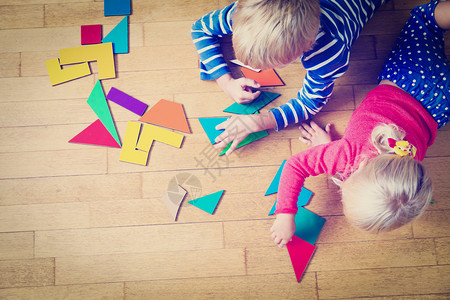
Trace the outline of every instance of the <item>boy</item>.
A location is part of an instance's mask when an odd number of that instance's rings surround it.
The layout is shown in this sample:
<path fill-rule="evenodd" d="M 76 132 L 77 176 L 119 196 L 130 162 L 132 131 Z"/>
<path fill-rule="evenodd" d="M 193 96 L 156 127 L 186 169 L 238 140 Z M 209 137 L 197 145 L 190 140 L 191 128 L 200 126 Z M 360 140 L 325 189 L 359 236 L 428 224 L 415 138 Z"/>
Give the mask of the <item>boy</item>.
<path fill-rule="evenodd" d="M 216 138 L 216 149 L 222 149 L 232 141 L 232 145 L 226 154 L 229 155 L 249 133 L 276 127 L 277 131 L 295 123 L 303 122 L 318 112 L 327 102 L 331 95 L 335 80 L 343 74 L 348 67 L 350 49 L 365 24 L 385 0 L 344 0 L 338 1 L 322 0 L 241 0 L 222 9 L 209 13 L 194 23 L 191 33 L 201 61 L 201 80 L 215 80 L 225 93 L 238 103 L 247 103 L 257 98 L 261 92 L 252 92 L 252 88 L 256 89 L 261 86 L 253 80 L 245 78 L 233 79 L 224 59 L 220 47 L 219 40 L 222 36 L 233 34 L 233 46 L 237 59 L 251 67 L 267 69 L 283 67 L 300 57 L 301 61 L 307 72 L 303 85 L 296 98 L 281 106 L 259 115 L 235 116 L 215 128 L 226 130 Z M 240 122 L 235 122 L 235 118 L 241 118 Z"/>

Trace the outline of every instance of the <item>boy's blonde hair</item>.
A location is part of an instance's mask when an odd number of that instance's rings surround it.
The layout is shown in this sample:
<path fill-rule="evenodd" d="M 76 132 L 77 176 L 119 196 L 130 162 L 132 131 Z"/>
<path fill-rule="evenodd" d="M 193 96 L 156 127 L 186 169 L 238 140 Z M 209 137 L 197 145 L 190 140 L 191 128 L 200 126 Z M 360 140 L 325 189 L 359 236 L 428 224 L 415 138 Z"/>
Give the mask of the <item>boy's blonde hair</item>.
<path fill-rule="evenodd" d="M 311 48 L 314 43 L 319 30 L 320 20 L 320 5 L 318 0 L 239 0 L 233 19 L 233 36 L 232 40 L 236 58 L 242 62 L 254 68 L 268 69 L 273 67 L 287 64 L 300 57 L 303 53 Z"/>
<path fill-rule="evenodd" d="M 344 213 L 352 225 L 360 229 L 374 232 L 387 231 L 395 229 L 412 221 L 422 214 L 428 206 L 432 196 L 432 185 L 430 176 L 423 166 L 411 156 L 401 156 L 394 154 L 393 149 L 389 146 L 388 138 L 403 139 L 405 135 L 396 125 L 382 125 L 375 128 L 372 133 L 372 143 L 380 154 L 371 160 L 359 170 L 353 174 L 345 181 L 341 183 L 342 198 Z"/>

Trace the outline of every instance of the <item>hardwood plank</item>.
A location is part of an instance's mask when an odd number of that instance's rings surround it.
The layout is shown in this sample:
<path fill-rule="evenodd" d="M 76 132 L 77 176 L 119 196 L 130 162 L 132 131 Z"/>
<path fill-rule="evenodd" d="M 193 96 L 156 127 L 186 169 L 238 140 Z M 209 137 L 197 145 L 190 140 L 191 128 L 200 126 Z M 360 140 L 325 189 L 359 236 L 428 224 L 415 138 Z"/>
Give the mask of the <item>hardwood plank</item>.
<path fill-rule="evenodd" d="M 35 286 L 45 286 L 54 284 L 54 259 L 32 259 L 10 260 L 0 260 L 0 288 L 20 287 Z"/>
<path fill-rule="evenodd" d="M 44 23 L 44 9 L 43 5 L 5 5 L 2 1 L 2 6 L 0 6 L 0 15 L 4 16 L 0 20 L 0 30 L 4 29 L 23 28 L 30 28 L 43 27 Z"/>
<path fill-rule="evenodd" d="M 349 67 L 345 74 L 336 80 L 336 84 L 348 85 L 355 84 L 376 84 L 378 75 L 381 72 L 385 59 L 363 60 L 354 60 L 350 59 Z"/>
<path fill-rule="evenodd" d="M 0 259 L 4 260 L 7 259 L 30 259 L 34 258 L 34 232 L 19 232 L 17 233 L 0 233 Z"/>
<path fill-rule="evenodd" d="M 450 150 L 448 146 L 449 145 L 450 137 L 450 131 L 448 131 L 438 130 L 437 137 L 434 143 L 431 147 L 428 148 L 426 155 L 426 157 L 444 157 L 442 156 L 449 157 L 450 155 Z M 435 172 L 434 168 L 430 170 L 430 172 Z"/>
<path fill-rule="evenodd" d="M 396 0 L 395 3 L 395 9 L 398 10 L 412 10 L 415 6 L 420 5 L 427 3 L 429 3 L 425 0 L 412 0 L 414 1 L 406 0 Z"/>
<path fill-rule="evenodd" d="M 448 183 L 448 171 L 450 168 L 450 157 L 431 157 L 429 158 L 425 158 L 422 163 L 429 172 L 432 179 L 433 187 L 433 194 L 432 198 L 434 202 L 427 209 L 431 210 L 450 209 L 450 205 L 449 201 L 447 201 L 450 190 L 450 187 Z M 445 141 L 442 142 L 445 144 Z"/>
<path fill-rule="evenodd" d="M 53 204 L 39 204 L 29 205 L 3 206 L 0 212 L 0 232 L 26 231 L 35 230 L 46 230 L 68 228 L 84 228 L 89 227 L 89 205 L 86 203 L 57 203 Z"/>
<path fill-rule="evenodd" d="M 20 72 L 21 54 L 19 53 L 0 53 L 0 78 L 7 77 L 16 77 L 20 76 Z"/>
<path fill-rule="evenodd" d="M 74 175 L 105 174 L 107 169 L 107 165 L 105 149 L 81 149 L 79 150 L 45 151 L 37 152 L 7 153 L 0 153 L 0 166 L 3 171 L 0 177 L 2 179 L 18 178 L 41 177 L 51 176 Z"/>
<path fill-rule="evenodd" d="M 435 239 L 436 246 L 437 260 L 439 265 L 446 265 L 450 264 L 450 237 L 446 237 L 448 238 L 439 238 Z"/>
<path fill-rule="evenodd" d="M 352 61 L 361 60 L 375 59 L 377 58 L 376 54 L 375 41 L 375 36 L 370 35 L 361 35 L 355 42 L 351 48 L 350 56 Z"/>
<path fill-rule="evenodd" d="M 274 221 L 273 217 L 270 219 L 262 220 L 240 221 L 224 222 L 224 242 L 226 248 L 252 248 L 272 246 L 274 245 L 271 238 L 270 229 Z"/>
<path fill-rule="evenodd" d="M 144 45 L 147 46 L 178 45 L 190 45 L 193 51 L 195 51 L 190 32 L 193 22 L 191 21 L 167 21 L 163 22 L 150 22 L 152 23 L 144 22 Z"/>
<path fill-rule="evenodd" d="M 323 299 L 338 298 L 349 298 L 377 296 L 395 296 L 401 294 L 409 296 L 423 294 L 448 293 L 448 283 L 449 265 L 445 266 L 416 267 L 362 270 L 337 271 L 333 272 L 317 272 L 319 298 Z"/>
<path fill-rule="evenodd" d="M 223 112 L 224 109 L 233 103 L 232 99 L 227 96 L 222 90 L 217 92 L 195 93 L 182 93 L 174 95 L 174 101 L 178 103 L 183 103 L 185 111 L 187 117 L 193 119 L 197 118 L 218 117 L 222 117 L 230 115 Z M 198 121 L 193 120 L 190 125 L 193 123 Z M 199 127 L 200 132 L 204 130 Z"/>
<path fill-rule="evenodd" d="M 87 202 L 140 199 L 142 193 L 141 189 L 142 181 L 141 174 L 104 174 L 102 175 L 90 175 L 64 176 L 40 178 L 14 179 L 0 180 L 0 189 L 2 192 L 0 195 L 0 205 L 17 205 L 74 202 L 74 201 Z M 121 186 L 127 188 L 116 188 Z"/>
<path fill-rule="evenodd" d="M 450 236 L 450 225 L 448 221 L 450 214 L 450 210 L 440 210 L 438 211 L 427 211 L 418 219 L 412 223 L 414 235 L 415 238 L 436 237 L 445 237 Z"/>
<path fill-rule="evenodd" d="M 114 228 L 83 229 L 48 231 L 37 231 L 35 239 L 35 253 L 36 257 L 59 257 L 132 253 L 178 251 L 202 250 L 223 248 L 223 236 L 222 223 L 216 223 L 182 224 L 173 225 L 128 227 Z"/>
<path fill-rule="evenodd" d="M 393 11 L 379 10 L 374 16 L 364 27 L 360 35 L 380 35 L 388 33 L 393 34 L 399 34 L 402 28 L 410 16 L 410 10 L 399 10 Z"/>
<path fill-rule="evenodd" d="M 134 254 L 85 256 L 60 258 L 56 258 L 56 285 L 107 282 L 153 280 L 210 277 L 245 275 L 244 262 L 244 254 L 242 249 L 231 249 L 223 250 L 214 250 L 184 251 Z"/>
<path fill-rule="evenodd" d="M 178 299 L 182 298 L 191 299 L 205 299 L 205 297 L 212 299 L 313 299 L 317 299 L 315 273 L 307 273 L 303 278 L 301 284 L 298 284 L 293 277 L 286 274 L 280 274 L 257 276 L 240 276 L 194 279 L 172 280 L 166 280 L 146 282 L 127 282 L 125 288 L 126 298 L 130 300 L 135 299 L 155 299 L 160 298 L 162 294 L 167 299 Z"/>
<path fill-rule="evenodd" d="M 52 87 L 48 76 L 42 77 L 27 77 L 5 78 L 0 78 L 0 91 L 3 96 L 0 102 L 13 102 L 26 101 L 47 100 L 87 98 L 92 90 L 95 83 L 93 76 L 89 76 Z M 4 115 L 2 119 L 6 118 Z"/>
<path fill-rule="evenodd" d="M 81 30 L 80 27 L 60 27 L 56 28 L 43 28 L 21 29 L 16 29 L 0 30 L 0 40 L 5 41 L 0 44 L 0 53 L 9 52 L 41 51 L 58 50 L 62 48 L 66 48 L 80 46 L 80 34 Z"/>
<path fill-rule="evenodd" d="M 39 4 L 57 3 L 76 2 L 91 2 L 96 0 L 3 0 L 3 5 L 20 5 Z"/>
<path fill-rule="evenodd" d="M 107 299 L 124 299 L 124 283 L 103 283 L 101 284 L 77 285 L 55 286 L 33 287 L 0 289 L 0 298 L 5 299 L 25 299 L 29 300 L 36 299 L 56 299 L 79 300 L 90 299 L 94 300 Z"/>

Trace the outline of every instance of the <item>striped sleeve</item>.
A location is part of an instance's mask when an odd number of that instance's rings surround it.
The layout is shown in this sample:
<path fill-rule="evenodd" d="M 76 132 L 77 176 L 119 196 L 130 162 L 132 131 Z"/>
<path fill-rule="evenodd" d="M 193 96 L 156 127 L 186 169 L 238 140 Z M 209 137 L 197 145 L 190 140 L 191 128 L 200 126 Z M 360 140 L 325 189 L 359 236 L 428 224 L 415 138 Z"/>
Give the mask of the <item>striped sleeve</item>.
<path fill-rule="evenodd" d="M 220 45 L 220 38 L 224 36 L 232 33 L 231 21 L 231 17 L 234 12 L 237 2 L 236 2 L 224 8 L 208 13 L 194 23 L 191 30 L 191 35 L 200 58 L 200 78 L 203 80 L 213 80 L 225 74 L 230 72 L 223 55 Z"/>
<path fill-rule="evenodd" d="M 302 58 L 303 65 L 307 71 L 302 88 L 298 93 L 296 99 L 292 99 L 285 104 L 270 110 L 273 114 L 277 123 L 277 130 L 281 130 L 291 124 L 295 124 L 307 120 L 312 116 L 318 113 L 327 102 L 331 96 L 335 81 L 338 78 L 347 70 L 349 61 L 349 50 L 343 43 L 336 39 L 330 39 L 329 41 L 320 43 L 321 47 L 315 47 L 313 52 L 306 53 Z M 326 35 L 318 38 L 318 43 L 322 38 L 326 40 Z"/>

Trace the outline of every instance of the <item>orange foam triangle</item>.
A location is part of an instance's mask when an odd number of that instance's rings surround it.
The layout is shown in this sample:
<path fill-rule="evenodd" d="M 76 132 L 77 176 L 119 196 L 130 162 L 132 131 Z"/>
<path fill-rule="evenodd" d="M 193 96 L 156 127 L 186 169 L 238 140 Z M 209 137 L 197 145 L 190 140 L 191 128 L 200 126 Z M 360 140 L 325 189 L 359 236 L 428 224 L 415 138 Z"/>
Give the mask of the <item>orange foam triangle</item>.
<path fill-rule="evenodd" d="M 77 143 L 95 145 L 105 146 L 112 147 L 121 148 L 119 144 L 115 140 L 99 119 L 98 119 L 70 140 L 69 143 Z"/>
<path fill-rule="evenodd" d="M 184 110 L 182 104 L 173 102 L 166 100 L 162 99 L 149 109 L 139 120 L 145 122 L 188 133 L 191 133 Z"/>
<path fill-rule="evenodd" d="M 259 83 L 262 86 L 283 86 L 285 85 L 281 79 L 278 75 L 273 69 L 265 70 L 258 72 L 253 71 L 242 66 L 241 70 L 245 77 L 248 78 L 252 79 Z"/>

